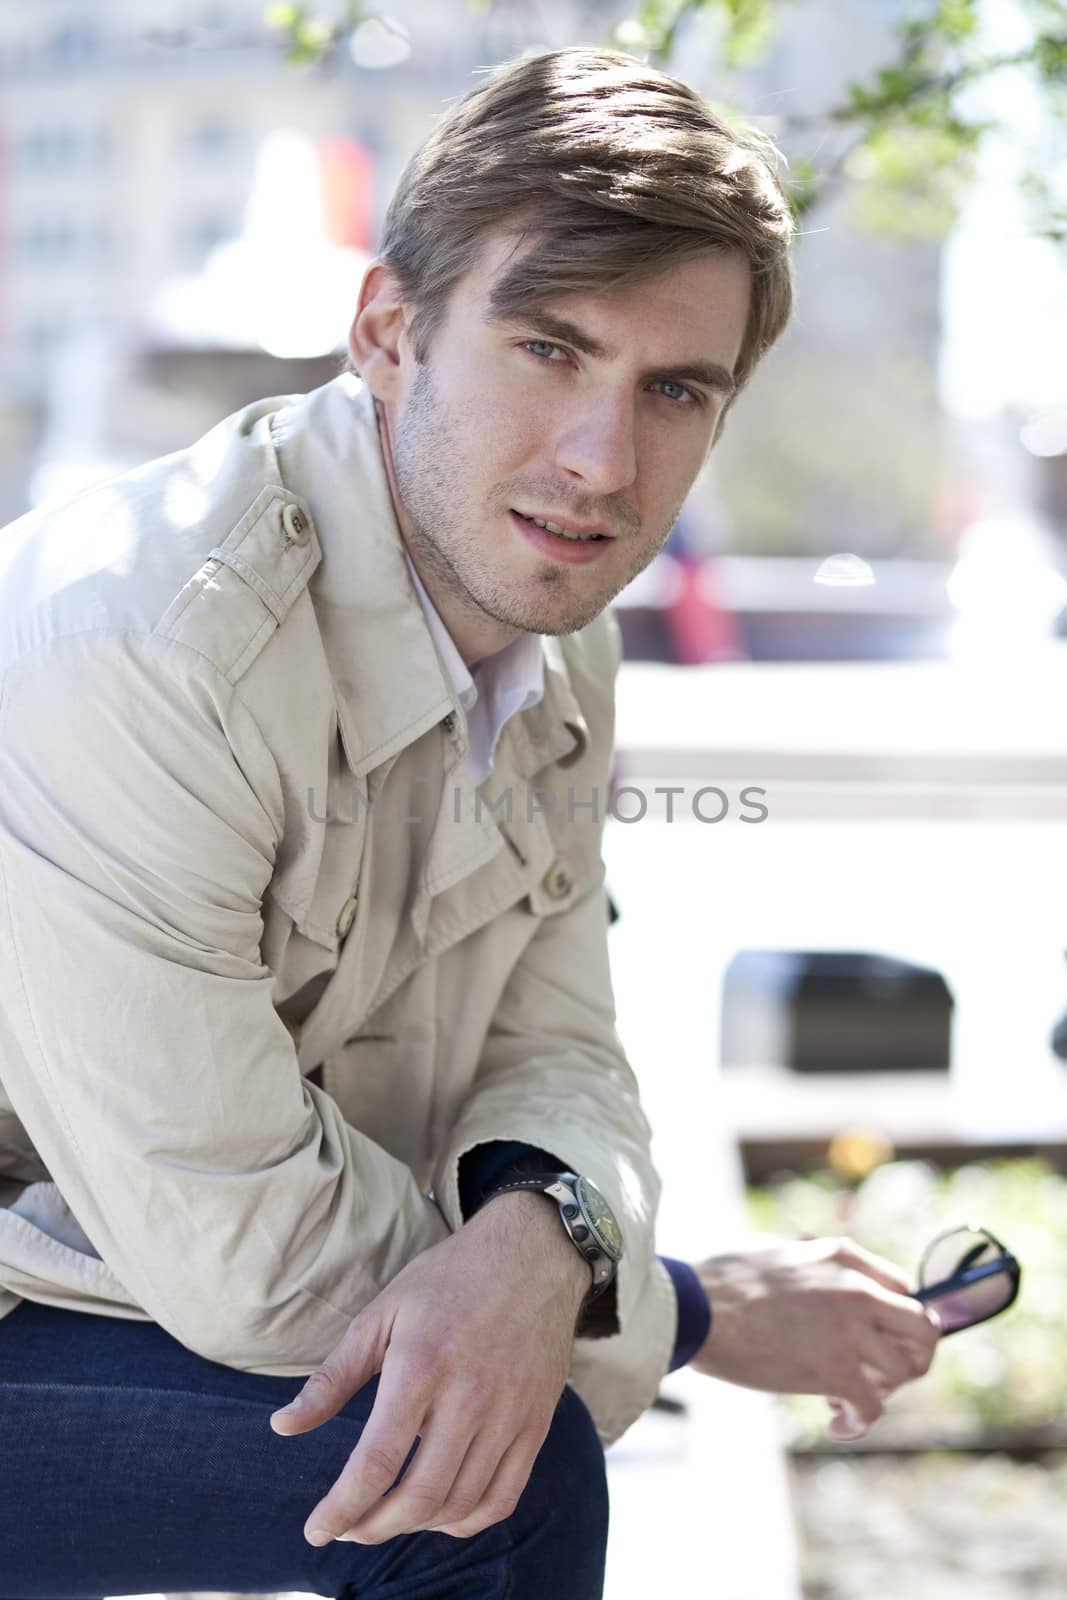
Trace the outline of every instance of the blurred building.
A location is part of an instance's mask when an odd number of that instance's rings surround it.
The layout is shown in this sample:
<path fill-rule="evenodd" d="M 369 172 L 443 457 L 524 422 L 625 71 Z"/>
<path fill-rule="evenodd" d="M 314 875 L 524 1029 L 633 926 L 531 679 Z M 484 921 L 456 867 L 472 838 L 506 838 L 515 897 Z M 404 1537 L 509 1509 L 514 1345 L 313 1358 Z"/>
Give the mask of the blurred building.
<path fill-rule="evenodd" d="M 460 0 L 393 0 L 384 9 L 398 28 L 354 52 L 344 45 L 325 66 L 293 67 L 264 19 L 267 0 L 5 0 L 0 9 L 0 526 L 30 502 L 181 445 L 248 399 L 312 387 L 335 373 L 359 285 L 359 253 L 373 249 L 397 176 L 442 109 L 492 64 L 529 50 L 608 39 L 615 19 L 638 10 L 636 0 L 497 0 L 481 9 Z M 812 213 L 796 251 L 797 309 L 792 325 L 736 408 L 678 529 L 690 562 L 721 554 L 734 558 L 700 579 L 691 570 L 687 631 L 718 640 L 707 660 L 751 656 L 927 654 L 945 634 L 943 564 L 952 562 L 959 533 L 980 511 L 974 437 L 946 422 L 938 387 L 943 282 L 940 244 L 874 235 L 855 214 L 854 186 Z M 742 106 L 794 156 L 833 167 L 850 134 L 791 130 L 789 116 L 815 117 L 894 57 L 902 0 L 855 0 L 846 30 L 833 0 L 776 7 L 779 34 L 762 65 L 724 74 L 709 29 L 714 12 L 691 17 L 679 33 L 672 69 L 713 100 Z M 870 560 L 877 582 L 830 599 L 810 582 L 823 558 L 844 550 Z M 634 592 L 628 645 L 648 635 L 635 654 L 672 654 L 654 582 L 649 603 Z M 1043 498 L 1054 517 L 1065 503 L 1061 459 L 1044 463 Z M 909 597 L 881 577 L 884 562 L 910 557 Z M 342 8 L 317 0 L 313 9 L 327 18 Z"/>
<path fill-rule="evenodd" d="M 102 467 L 122 466 L 172 447 L 255 393 L 283 392 L 332 376 L 336 362 L 270 359 L 222 314 L 212 330 L 194 326 L 190 296 L 170 293 L 182 280 L 208 271 L 213 258 L 242 234 L 264 144 L 282 129 L 305 136 L 319 157 L 325 225 L 339 246 L 370 250 L 396 179 L 439 106 L 471 85 L 471 71 L 531 45 L 531 18 L 522 7 L 502 6 L 482 17 L 457 4 L 426 8 L 408 0 L 387 7 L 415 44 L 401 70 L 374 71 L 392 59 L 373 38 L 360 59 L 341 49 L 327 67 L 295 67 L 285 62 L 281 39 L 265 25 L 266 0 L 140 0 L 135 9 L 121 0 L 6 0 L 0 11 L 0 395 L 0 525 L 26 508 L 35 453 L 56 409 L 65 412 L 60 448 L 100 456 Z M 267 268 L 300 243 L 307 223 L 302 205 L 276 207 L 277 241 L 267 245 Z M 604 6 L 564 4 L 557 9 L 542 45 L 560 44 Z M 80 413 L 87 437 L 76 446 L 69 429 Z M 338 321 L 333 348 L 342 352 L 348 315 Z M 589 22 L 584 37 L 604 37 L 606 25 Z M 176 392 L 171 375 L 188 386 Z"/>
<path fill-rule="evenodd" d="M 117 0 L 39 5 L 30 0 L 8 0 L 0 12 L 0 383 L 6 401 L 0 439 L 3 462 L 0 520 L 21 510 L 30 445 L 40 427 L 57 361 L 78 348 L 77 337 L 84 329 L 105 330 L 120 345 L 138 325 L 161 281 L 198 268 L 212 247 L 239 232 L 258 144 L 267 131 L 286 124 L 323 137 L 342 124 L 342 88 L 285 72 L 262 30 L 262 8 L 253 0 L 200 10 L 159 0 L 142 0 L 135 11 Z"/>
<path fill-rule="evenodd" d="M 287 66 L 278 39 L 265 25 L 263 0 L 144 0 L 133 10 L 121 0 L 8 0 L 0 10 L 0 387 L 8 401 L 0 438 L 3 461 L 0 520 L 20 509 L 26 437 L 47 401 L 55 361 L 71 360 L 70 338 L 88 325 L 113 330 L 117 345 L 136 337 L 161 284 L 200 270 L 213 251 L 239 235 L 263 140 L 278 129 L 300 130 L 322 149 L 342 135 L 370 154 L 364 194 L 350 203 L 364 214 L 369 247 L 396 178 L 438 107 L 470 84 L 472 69 L 526 48 L 605 37 L 625 5 L 494 6 L 482 16 L 457 3 L 426 8 L 405 0 L 387 10 L 410 30 L 414 49 L 403 65 L 388 71 L 363 70 L 344 52 L 328 71 Z M 741 405 L 722 450 L 722 497 L 729 506 L 728 538 L 735 549 L 784 554 L 845 546 L 882 554 L 913 543 L 914 524 L 929 498 L 937 420 L 933 380 L 938 336 L 936 247 L 887 245 L 862 232 L 836 207 L 827 212 L 797 255 L 802 313 L 761 381 L 759 407 Z M 893 5 L 864 0 L 851 9 L 848 33 L 836 26 L 825 0 L 783 9 L 783 31 L 767 63 L 735 85 L 755 114 L 818 109 L 890 51 Z M 710 80 L 696 25 L 679 53 L 676 69 L 714 97 L 735 87 Z M 716 542 L 698 502 L 696 537 Z"/>

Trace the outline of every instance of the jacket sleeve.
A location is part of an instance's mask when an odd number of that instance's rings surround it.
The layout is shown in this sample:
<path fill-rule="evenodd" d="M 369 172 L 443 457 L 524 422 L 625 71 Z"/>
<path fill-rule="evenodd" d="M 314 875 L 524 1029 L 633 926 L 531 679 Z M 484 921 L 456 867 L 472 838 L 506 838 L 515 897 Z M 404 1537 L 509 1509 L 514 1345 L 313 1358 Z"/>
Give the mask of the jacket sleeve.
<path fill-rule="evenodd" d="M 652 1401 L 671 1362 L 677 1325 L 677 1302 L 670 1275 L 654 1253 L 655 1220 L 661 1185 L 650 1156 L 651 1132 L 640 1103 L 638 1085 L 617 1034 L 608 952 L 608 903 L 600 844 L 603 818 L 591 848 L 584 891 L 563 911 L 544 916 L 508 980 L 492 1020 L 474 1082 L 435 1169 L 434 1192 L 451 1225 L 462 1225 L 457 1179 L 459 1164 L 467 1150 L 494 1140 L 513 1140 L 556 1153 L 572 1171 L 587 1174 L 603 1193 L 621 1225 L 624 1253 L 614 1284 L 593 1305 L 586 1336 L 576 1341 L 571 1381 L 588 1404 L 604 1443 L 613 1442 Z M 594 750 L 588 778 L 605 794 L 610 767 L 614 716 L 614 680 L 621 650 L 617 622 L 605 612 L 580 686 Z"/>
<path fill-rule="evenodd" d="M 667 1269 L 654 1256 L 654 1226 L 661 1185 L 650 1158 L 650 1130 L 640 1105 L 637 1084 L 616 1036 L 608 962 L 606 898 L 602 883 L 562 914 L 544 918 L 509 980 L 497 1009 L 475 1081 L 435 1169 L 434 1192 L 452 1226 L 463 1223 L 458 1194 L 458 1167 L 465 1152 L 496 1139 L 515 1140 L 555 1152 L 571 1170 L 588 1175 L 603 1193 L 620 1224 L 625 1252 L 614 1284 L 594 1305 L 603 1315 L 596 1337 L 577 1340 L 570 1379 L 589 1406 L 604 1444 L 612 1442 L 650 1405 L 672 1359 L 677 1320 L 676 1298 Z"/>
<path fill-rule="evenodd" d="M 447 1224 L 406 1167 L 345 1121 L 333 1099 L 301 1077 L 290 1035 L 272 1004 L 273 976 L 261 959 L 262 907 L 282 830 L 282 791 L 274 760 L 240 696 L 214 666 L 183 644 L 133 634 L 85 633 L 21 661 L 5 678 L 0 699 L 0 990 L 4 1011 L 3 1082 L 16 1112 L 95 1251 L 146 1313 L 192 1351 L 232 1367 L 283 1376 L 304 1374 L 324 1359 L 355 1316 L 416 1253 L 449 1235 Z"/>

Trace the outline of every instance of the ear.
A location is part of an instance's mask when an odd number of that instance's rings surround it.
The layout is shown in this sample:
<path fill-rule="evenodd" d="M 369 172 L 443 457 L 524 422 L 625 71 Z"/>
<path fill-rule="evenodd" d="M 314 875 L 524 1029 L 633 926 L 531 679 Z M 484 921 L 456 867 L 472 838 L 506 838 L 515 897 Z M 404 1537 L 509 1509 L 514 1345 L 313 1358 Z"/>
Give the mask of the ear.
<path fill-rule="evenodd" d="M 406 330 L 415 309 L 402 300 L 395 274 L 381 262 L 376 260 L 369 264 L 362 282 L 355 316 L 350 329 L 348 344 L 353 363 L 375 398 L 387 403 L 399 400 L 403 384 L 403 369 L 411 356 Z"/>

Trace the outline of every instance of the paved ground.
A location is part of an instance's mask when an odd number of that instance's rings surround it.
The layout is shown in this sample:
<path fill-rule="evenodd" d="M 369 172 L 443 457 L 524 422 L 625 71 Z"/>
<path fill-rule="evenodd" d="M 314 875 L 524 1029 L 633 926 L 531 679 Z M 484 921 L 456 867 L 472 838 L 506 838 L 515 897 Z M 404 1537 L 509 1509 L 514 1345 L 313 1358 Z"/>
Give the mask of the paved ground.
<path fill-rule="evenodd" d="M 805 1600 L 966 1600 L 1064 1600 L 1067 1553 L 1067 1454 L 1026 1463 L 998 1455 L 918 1458 L 800 1461 L 794 1469 L 797 1504 L 808 1535 L 802 1558 Z"/>

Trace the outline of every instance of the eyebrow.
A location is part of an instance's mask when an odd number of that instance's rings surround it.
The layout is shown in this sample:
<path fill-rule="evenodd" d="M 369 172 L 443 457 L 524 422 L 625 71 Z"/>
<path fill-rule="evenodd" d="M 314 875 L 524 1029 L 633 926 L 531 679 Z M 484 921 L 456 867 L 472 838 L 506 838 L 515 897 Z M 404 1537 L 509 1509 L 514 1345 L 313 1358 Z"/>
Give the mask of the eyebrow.
<path fill-rule="evenodd" d="M 612 360 L 617 358 L 618 353 L 567 319 L 551 312 L 536 309 L 527 314 L 487 312 L 484 320 L 488 323 L 535 329 L 572 346 L 578 351 L 595 359 Z M 697 360 L 648 369 L 640 375 L 643 382 L 661 382 L 686 380 L 700 384 L 729 398 L 738 391 L 731 373 L 721 363 Z"/>

